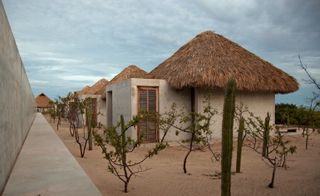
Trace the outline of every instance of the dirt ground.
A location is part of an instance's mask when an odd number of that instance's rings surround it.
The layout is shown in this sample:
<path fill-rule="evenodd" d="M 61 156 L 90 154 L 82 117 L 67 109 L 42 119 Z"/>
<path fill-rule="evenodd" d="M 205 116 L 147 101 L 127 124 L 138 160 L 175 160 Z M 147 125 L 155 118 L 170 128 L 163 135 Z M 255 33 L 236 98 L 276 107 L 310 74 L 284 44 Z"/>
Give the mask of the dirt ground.
<path fill-rule="evenodd" d="M 99 147 L 95 146 L 92 151 L 86 151 L 85 158 L 81 158 L 78 145 L 70 135 L 67 122 L 63 122 L 61 128 L 56 132 L 61 139 L 103 195 L 131 195 L 135 196 L 152 195 L 174 195 L 193 196 L 220 195 L 220 179 L 212 179 L 211 175 L 220 170 L 220 162 L 211 162 L 209 151 L 197 151 L 192 153 L 189 158 L 187 167 L 189 174 L 184 174 L 182 168 L 182 162 L 187 150 L 180 146 L 171 146 L 160 152 L 160 154 L 144 162 L 142 167 L 150 169 L 134 177 L 129 184 L 129 193 L 122 192 L 123 188 L 123 183 L 116 177 L 111 174 L 107 169 L 107 163 L 103 156 Z M 254 195 L 291 196 L 295 195 L 308 196 L 320 196 L 320 134 L 315 134 L 310 137 L 309 145 L 309 149 L 305 151 L 304 144 L 304 138 L 299 134 L 287 136 L 293 145 L 297 145 L 297 153 L 289 156 L 287 161 L 288 169 L 278 168 L 276 173 L 275 186 L 273 189 L 267 187 L 271 177 L 272 172 L 272 168 L 262 161 L 261 157 L 252 150 L 248 148 L 243 148 L 242 165 L 242 172 L 232 176 L 232 195 L 241 195 L 245 196 Z M 143 157 L 148 149 L 148 145 L 140 148 L 131 155 L 131 158 Z M 233 157 L 233 170 L 235 170 L 235 151 Z M 218 143 L 214 148 L 219 151 L 220 147 Z M 51 123 L 54 128 L 57 127 Z"/>

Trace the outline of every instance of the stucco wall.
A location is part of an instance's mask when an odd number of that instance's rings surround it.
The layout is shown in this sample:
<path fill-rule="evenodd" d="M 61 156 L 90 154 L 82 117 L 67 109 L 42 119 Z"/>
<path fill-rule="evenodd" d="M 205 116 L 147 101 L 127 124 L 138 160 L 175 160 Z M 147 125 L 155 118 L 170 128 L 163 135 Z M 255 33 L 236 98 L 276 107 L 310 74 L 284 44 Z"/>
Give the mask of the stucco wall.
<path fill-rule="evenodd" d="M 106 115 L 107 120 L 109 115 L 112 115 L 112 124 L 115 125 L 119 122 L 120 118 L 120 114 L 124 116 L 125 123 L 132 119 L 131 104 L 131 80 L 127 80 L 125 81 L 108 86 L 107 85 L 106 92 L 111 91 L 112 93 L 112 114 L 108 113 Z M 132 134 L 131 128 L 127 133 L 130 137 Z M 106 97 L 106 103 L 110 102 L 109 101 L 109 97 L 107 95 Z M 111 127 L 110 126 L 107 122 L 107 127 Z"/>
<path fill-rule="evenodd" d="M 106 101 L 104 100 L 102 100 L 101 95 L 81 95 L 78 97 L 82 100 L 86 100 L 85 99 L 90 97 L 91 98 L 96 99 L 97 103 L 96 101 L 97 106 L 96 104 L 97 119 L 97 123 L 101 123 L 102 125 L 106 126 Z M 85 120 L 85 114 L 83 114 L 82 118 L 83 116 L 84 123 L 86 123 Z M 83 119 L 79 120 L 82 121 L 82 120 Z"/>
<path fill-rule="evenodd" d="M 113 124 L 117 123 L 121 114 L 125 116 L 124 117 L 126 122 L 134 116 L 138 114 L 137 102 L 138 100 L 138 87 L 159 87 L 159 113 L 163 114 L 170 111 L 173 103 L 175 103 L 178 109 L 187 112 L 190 110 L 190 90 L 176 90 L 170 87 L 165 80 L 147 79 L 138 79 L 134 78 L 128 80 L 111 85 L 107 87 L 107 91 L 112 91 L 112 98 L 113 102 L 112 107 L 112 114 Z M 189 137 L 188 134 L 182 133 L 177 136 L 175 135 L 175 131 L 169 131 L 166 137 L 166 141 L 174 141 L 186 139 Z M 127 133 L 131 138 L 136 139 L 137 137 L 137 127 L 132 127 Z M 163 132 L 160 129 L 159 136 L 161 137 L 163 136 Z M 106 116 L 111 115 L 107 113 Z"/>
<path fill-rule="evenodd" d="M 275 95 L 272 93 L 258 93 L 240 92 L 236 92 L 236 105 L 242 104 L 248 107 L 248 110 L 263 119 L 264 119 L 269 111 L 271 118 L 270 124 L 274 124 L 275 108 Z M 224 100 L 224 90 L 218 90 L 196 89 L 196 104 L 197 102 L 196 108 L 197 112 L 202 112 L 205 106 L 206 100 L 209 96 L 210 103 L 213 108 L 217 110 L 218 114 L 216 116 L 213 120 L 213 124 L 212 129 L 214 132 L 213 136 L 217 138 L 221 138 L 222 120 L 222 116 Z M 235 123 L 235 132 L 237 127 L 237 123 Z"/>
<path fill-rule="evenodd" d="M 164 114 L 167 112 L 171 111 L 171 108 L 173 104 L 175 104 L 178 111 L 179 112 L 185 112 L 187 115 L 191 110 L 191 93 L 190 89 L 178 90 L 174 89 L 170 87 L 167 81 L 161 79 L 160 83 L 159 104 L 159 112 L 160 114 Z M 180 132 L 178 136 L 175 134 L 176 130 L 172 128 L 171 129 L 167 134 L 165 140 L 170 142 L 173 141 L 178 141 L 185 140 L 190 138 L 190 134 Z M 179 124 L 177 121 L 176 124 L 178 126 L 186 126 Z M 163 132 L 160 131 L 160 137 L 162 136 Z"/>
<path fill-rule="evenodd" d="M 126 122 L 138 113 L 137 103 L 138 99 L 137 95 L 139 86 L 150 87 L 159 87 L 159 113 L 164 114 L 171 110 L 171 106 L 175 103 L 178 111 L 187 113 L 191 111 L 191 94 L 190 89 L 178 90 L 171 88 L 166 80 L 148 79 L 131 79 L 112 85 L 107 88 L 107 91 L 112 91 L 113 107 L 112 105 L 113 115 L 113 123 L 115 124 L 119 119 L 120 114 L 124 114 Z M 224 91 L 221 89 L 208 89 L 196 89 L 195 94 L 195 108 L 196 112 L 203 112 L 206 103 L 206 99 L 209 98 L 210 105 L 217 110 L 218 114 L 214 118 L 212 123 L 213 137 L 217 138 L 221 138 L 222 119 L 222 115 L 224 100 Z M 236 95 L 236 105 L 241 103 L 248 106 L 249 111 L 253 112 L 256 115 L 264 119 L 268 111 L 271 115 L 271 124 L 274 124 L 274 116 L 275 110 L 274 106 L 275 102 L 275 97 L 273 93 L 259 93 L 237 92 Z M 191 137 L 187 134 L 182 133 L 177 136 L 175 134 L 175 129 L 172 127 L 166 137 L 166 141 L 177 141 L 186 139 Z M 136 128 L 131 128 L 127 135 L 135 139 L 137 136 L 137 132 Z M 164 134 L 160 129 L 159 135 L 160 137 Z M 237 128 L 237 123 L 235 123 L 235 132 Z"/>
<path fill-rule="evenodd" d="M 107 121 L 106 116 L 106 100 L 104 100 L 100 97 L 102 96 L 100 94 L 97 98 L 97 110 L 98 114 L 97 121 L 103 125 L 104 126 L 106 126 Z"/>
<path fill-rule="evenodd" d="M 1 89 L 0 98 L 0 174 L 0 195 L 3 190 L 12 168 L 33 121 L 35 112 L 35 103 L 33 94 L 22 62 L 5 13 L 2 1 L 0 1 L 0 91 Z"/>

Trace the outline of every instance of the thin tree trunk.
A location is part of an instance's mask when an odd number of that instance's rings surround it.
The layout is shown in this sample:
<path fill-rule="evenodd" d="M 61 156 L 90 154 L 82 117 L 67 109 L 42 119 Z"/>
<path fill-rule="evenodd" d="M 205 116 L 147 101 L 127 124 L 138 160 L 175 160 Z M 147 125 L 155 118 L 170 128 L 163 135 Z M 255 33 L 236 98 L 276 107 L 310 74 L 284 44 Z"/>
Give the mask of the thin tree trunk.
<path fill-rule="evenodd" d="M 273 188 L 274 187 L 274 183 L 276 170 L 277 165 L 276 164 L 276 159 L 275 159 L 273 164 L 273 168 L 272 177 L 270 184 L 268 186 L 269 188 Z"/>
<path fill-rule="evenodd" d="M 305 149 L 308 150 L 308 146 L 309 136 L 309 132 L 307 127 L 306 131 L 305 136 L 306 134 L 306 138 Z"/>
<path fill-rule="evenodd" d="M 124 192 L 126 192 L 127 194 L 128 190 L 127 189 L 130 178 L 128 177 L 127 168 L 128 167 L 126 161 L 127 160 L 126 153 L 125 148 L 124 150 L 126 139 L 124 120 L 123 116 L 121 114 L 120 118 L 121 132 L 121 138 L 122 154 L 122 166 L 124 171 L 124 175 L 126 179 L 126 182 L 124 182 L 125 186 L 124 187 Z"/>
<path fill-rule="evenodd" d="M 128 183 L 126 181 L 124 184 L 124 192 L 127 193 L 128 191 Z"/>
<path fill-rule="evenodd" d="M 59 129 L 60 121 L 60 117 L 58 118 L 57 127 L 56 125 L 58 131 Z"/>
<path fill-rule="evenodd" d="M 192 129 L 192 133 L 189 146 L 189 150 L 184 159 L 183 166 L 184 173 L 187 173 L 187 169 L 186 166 L 188 157 L 192 151 L 193 147 L 193 141 L 195 138 L 195 132 L 194 134 L 195 130 L 195 88 L 191 88 L 191 119 L 192 117 L 191 121 L 192 125 L 191 124 L 193 131 Z"/>
<path fill-rule="evenodd" d="M 187 173 L 187 169 L 186 166 L 188 157 L 192 151 L 193 147 L 193 142 L 195 135 L 193 132 L 190 140 L 189 150 L 184 159 L 183 167 L 184 173 Z"/>
<path fill-rule="evenodd" d="M 89 146 L 89 150 L 92 150 L 93 148 L 92 134 L 92 131 L 90 126 L 90 130 L 88 127 L 88 132 Z"/>
<path fill-rule="evenodd" d="M 303 127 L 303 129 L 302 136 L 305 137 L 305 129 L 307 128 Z"/>

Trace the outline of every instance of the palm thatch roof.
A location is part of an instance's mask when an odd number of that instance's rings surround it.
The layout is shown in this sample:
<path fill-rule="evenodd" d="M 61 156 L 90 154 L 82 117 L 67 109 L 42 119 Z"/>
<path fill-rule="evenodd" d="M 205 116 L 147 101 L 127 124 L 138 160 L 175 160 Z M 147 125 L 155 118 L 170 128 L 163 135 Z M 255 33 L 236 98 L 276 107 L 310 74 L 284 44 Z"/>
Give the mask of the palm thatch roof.
<path fill-rule="evenodd" d="M 90 87 L 87 93 L 88 94 L 98 94 L 96 93 L 102 89 L 105 89 L 106 85 L 110 82 L 109 81 L 103 78 L 104 79 L 101 79 L 95 83 L 95 84 Z"/>
<path fill-rule="evenodd" d="M 38 108 L 48 108 L 52 107 L 51 102 L 50 104 L 51 100 L 43 93 L 39 94 L 36 98 L 37 109 Z"/>
<path fill-rule="evenodd" d="M 249 91 L 258 91 L 280 93 L 287 93 L 296 91 L 300 86 L 294 78 L 281 70 L 235 43 L 222 36 L 211 31 L 206 31 L 198 35 L 179 49 L 173 55 L 163 62 L 150 72 L 153 78 L 162 79 L 166 79 L 171 86 L 178 89 L 186 87 L 224 88 L 227 81 L 233 77 L 236 81 L 238 90 Z"/>
<path fill-rule="evenodd" d="M 87 85 L 84 87 L 79 91 L 77 91 L 78 96 L 79 95 L 83 95 L 88 94 L 89 90 L 90 90 L 90 86 Z"/>
<path fill-rule="evenodd" d="M 102 79 L 100 80 L 94 85 L 91 87 L 95 89 L 94 94 L 97 95 L 103 95 L 105 93 L 106 87 L 109 83 L 109 81 L 105 79 Z M 93 87 L 94 86 L 96 87 Z"/>
<path fill-rule="evenodd" d="M 130 65 L 127 67 L 112 79 L 109 83 L 109 85 L 112 84 L 128 79 L 133 78 L 150 78 L 149 74 L 145 71 L 141 69 L 135 65 Z"/>

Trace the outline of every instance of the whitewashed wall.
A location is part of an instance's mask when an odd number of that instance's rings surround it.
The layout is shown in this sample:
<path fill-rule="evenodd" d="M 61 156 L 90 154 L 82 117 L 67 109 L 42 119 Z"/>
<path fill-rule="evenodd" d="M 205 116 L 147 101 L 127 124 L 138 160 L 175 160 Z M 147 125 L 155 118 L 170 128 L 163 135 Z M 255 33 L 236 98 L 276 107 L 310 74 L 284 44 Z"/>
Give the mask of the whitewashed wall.
<path fill-rule="evenodd" d="M 112 115 L 112 124 L 115 125 L 119 122 L 120 118 L 120 114 L 124 116 L 125 123 L 132 119 L 132 114 L 131 107 L 132 109 L 131 96 L 131 82 L 130 80 L 126 80 L 121 82 L 107 86 L 106 91 L 106 92 L 111 91 L 112 93 L 112 114 L 108 113 L 106 115 L 107 120 L 109 115 Z M 129 137 L 136 138 L 136 136 L 132 135 L 132 131 L 130 130 L 127 132 Z M 106 97 L 106 103 L 108 103 L 109 99 L 108 94 Z M 111 126 L 107 121 L 107 127 Z M 105 111 L 108 111 L 107 107 Z"/>
<path fill-rule="evenodd" d="M 104 126 L 106 126 L 107 121 L 106 114 L 107 116 L 106 111 L 106 100 L 104 100 L 100 97 L 102 96 L 100 94 L 97 98 L 97 111 L 99 114 L 97 118 L 98 123 L 100 123 Z"/>
<path fill-rule="evenodd" d="M 270 123 L 274 125 L 275 107 L 275 97 L 274 93 L 266 93 L 258 92 L 254 93 L 246 92 L 236 92 L 236 105 L 242 104 L 248 107 L 248 110 L 263 119 L 264 119 L 269 111 L 271 118 Z M 214 124 L 212 127 L 212 129 L 214 132 L 213 136 L 217 138 L 221 138 L 222 120 L 222 116 L 224 100 L 224 91 L 221 89 L 216 90 L 208 89 L 196 89 L 196 103 L 197 103 L 196 107 L 197 112 L 202 112 L 205 105 L 205 101 L 209 96 L 210 103 L 212 107 L 216 109 L 219 112 L 213 120 Z M 236 131 L 238 123 L 235 123 L 234 130 Z"/>
<path fill-rule="evenodd" d="M 150 79 L 128 79 L 128 80 L 108 86 L 106 91 L 112 91 L 112 95 L 113 103 L 112 107 L 113 113 L 113 124 L 117 123 L 121 114 L 125 116 L 125 121 L 131 120 L 134 115 L 137 115 L 138 110 L 137 106 L 138 96 L 138 86 L 151 87 L 159 87 L 159 113 L 163 114 L 171 110 L 171 106 L 175 103 L 178 111 L 183 111 L 187 113 L 191 110 L 191 96 L 190 89 L 178 90 L 171 88 L 166 80 Z M 271 115 L 271 124 L 274 124 L 274 116 L 275 110 L 274 106 L 275 102 L 275 97 L 273 93 L 259 93 L 237 92 L 236 97 L 236 104 L 242 103 L 247 106 L 250 111 L 264 119 L 268 111 Z M 218 112 L 218 113 L 213 120 L 213 124 L 212 129 L 214 133 L 212 137 L 221 138 L 222 117 L 224 94 L 223 90 L 203 89 L 196 89 L 195 99 L 196 103 L 196 112 L 202 112 L 203 110 L 206 98 L 209 97 L 210 103 Z M 166 138 L 166 141 L 177 141 L 187 139 L 190 135 L 181 133 L 177 137 L 173 128 L 169 132 Z M 133 128 L 128 131 L 128 135 L 134 139 L 137 139 L 137 128 Z M 163 132 L 160 129 L 159 137 L 163 136 Z M 237 123 L 235 123 L 235 132 L 237 127 Z"/>

